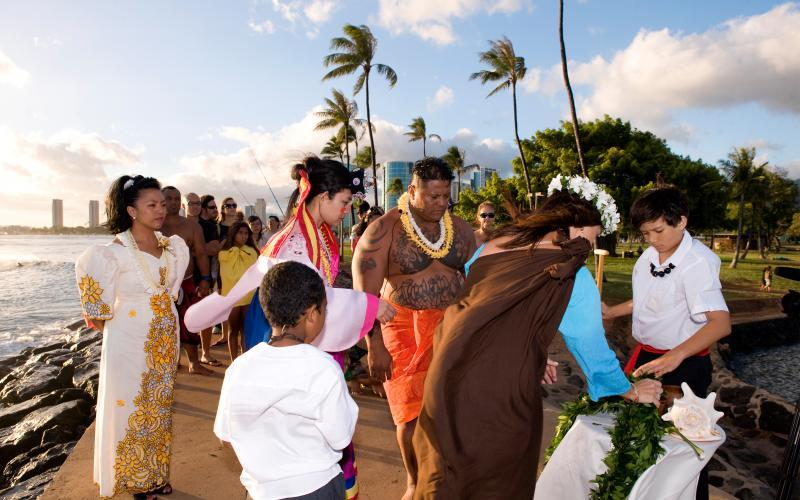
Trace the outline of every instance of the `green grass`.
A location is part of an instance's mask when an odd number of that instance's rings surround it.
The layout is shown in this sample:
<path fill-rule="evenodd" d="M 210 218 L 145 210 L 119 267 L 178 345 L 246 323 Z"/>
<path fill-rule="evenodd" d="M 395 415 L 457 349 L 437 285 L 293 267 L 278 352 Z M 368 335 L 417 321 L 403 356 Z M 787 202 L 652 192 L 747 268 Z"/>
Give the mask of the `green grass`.
<path fill-rule="evenodd" d="M 800 266 L 800 255 L 795 248 L 785 248 L 782 253 L 768 255 L 768 259 L 762 260 L 757 252 L 750 251 L 747 259 L 740 260 L 736 269 L 730 269 L 729 265 L 733 256 L 732 252 L 718 252 L 722 262 L 720 273 L 724 297 L 728 300 L 779 298 L 790 288 L 800 289 L 800 283 L 795 282 L 773 275 L 772 289 L 770 293 L 760 291 L 762 269 L 769 264 L 774 268 L 778 266 Z M 605 269 L 606 281 L 603 292 L 604 299 L 612 303 L 620 302 L 631 298 L 631 273 L 637 258 L 606 257 Z M 589 269 L 594 273 L 594 261 L 590 258 L 588 264 Z M 628 246 L 617 247 L 617 252 L 621 254 L 623 250 L 630 250 Z"/>

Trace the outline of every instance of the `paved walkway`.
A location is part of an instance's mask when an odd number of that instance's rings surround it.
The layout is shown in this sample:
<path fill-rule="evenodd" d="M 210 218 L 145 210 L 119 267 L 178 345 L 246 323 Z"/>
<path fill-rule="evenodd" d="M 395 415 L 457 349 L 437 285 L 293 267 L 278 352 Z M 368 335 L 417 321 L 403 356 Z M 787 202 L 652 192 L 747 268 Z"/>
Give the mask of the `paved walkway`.
<path fill-rule="evenodd" d="M 223 378 L 224 368 L 213 368 L 215 375 L 210 377 L 189 375 L 183 367 L 179 372 L 176 384 L 174 410 L 174 441 L 171 472 L 172 495 L 160 497 L 171 500 L 214 499 L 223 498 L 244 500 L 246 492 L 239 481 L 241 469 L 231 449 L 222 447 L 212 431 L 219 393 Z M 360 486 L 360 500 L 386 500 L 399 499 L 405 488 L 405 475 L 396 442 L 394 428 L 385 400 L 374 397 L 357 396 L 356 400 L 360 408 L 360 416 L 355 436 L 356 452 Z M 93 424 L 86 432 L 42 498 L 46 500 L 65 499 L 96 499 L 98 494 L 92 480 L 92 464 L 94 429 Z M 556 423 L 558 409 L 545 402 L 543 449 L 549 443 Z M 730 498 L 717 490 L 711 498 L 720 500 Z M 214 353 L 220 360 L 225 358 L 222 350 L 218 349 Z"/>

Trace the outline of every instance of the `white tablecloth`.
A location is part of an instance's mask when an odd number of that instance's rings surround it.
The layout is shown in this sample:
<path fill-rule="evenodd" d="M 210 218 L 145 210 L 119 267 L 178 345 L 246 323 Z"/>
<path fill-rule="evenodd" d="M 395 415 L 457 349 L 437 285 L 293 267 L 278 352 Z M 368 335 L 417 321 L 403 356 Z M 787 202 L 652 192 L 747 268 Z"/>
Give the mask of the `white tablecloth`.
<path fill-rule="evenodd" d="M 537 481 L 535 495 L 535 500 L 576 500 L 588 498 L 594 483 L 590 482 L 598 475 L 606 471 L 607 467 L 602 461 L 612 447 L 608 429 L 614 423 L 613 416 L 600 414 L 592 416 L 579 416 L 554 453 Z M 694 500 L 699 473 L 725 439 L 724 431 L 717 427 L 723 438 L 717 441 L 696 443 L 704 452 L 705 458 L 701 461 L 688 444 L 676 437 L 667 436 L 661 441 L 666 453 L 641 475 L 630 494 L 629 499 L 654 500 Z"/>

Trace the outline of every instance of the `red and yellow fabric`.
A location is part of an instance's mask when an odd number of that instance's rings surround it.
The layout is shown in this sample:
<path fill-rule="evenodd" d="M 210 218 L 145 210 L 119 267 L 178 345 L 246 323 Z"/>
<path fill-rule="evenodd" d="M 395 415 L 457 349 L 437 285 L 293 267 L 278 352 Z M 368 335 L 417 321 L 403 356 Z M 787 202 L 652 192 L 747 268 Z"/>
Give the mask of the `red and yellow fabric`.
<path fill-rule="evenodd" d="M 300 192 L 295 213 L 279 232 L 274 235 L 260 253 L 268 257 L 278 257 L 281 248 L 296 226 L 300 229 L 305 238 L 309 258 L 316 268 L 321 270 L 324 274 L 329 286 L 333 285 L 335 278 L 338 274 L 339 252 L 338 244 L 331 228 L 327 223 L 323 223 L 318 230 L 312 217 L 306 206 L 307 198 L 310 192 L 311 186 L 306 173 L 300 172 L 301 177 L 298 188 Z M 330 255 L 325 252 L 323 245 L 329 249 Z"/>
<path fill-rule="evenodd" d="M 392 358 L 392 378 L 383 384 L 395 425 L 415 420 L 419 414 L 422 403 L 424 383 L 428 368 L 431 361 L 434 331 L 443 318 L 444 310 L 438 309 L 414 310 L 392 303 L 397 313 L 391 322 L 382 325 L 383 340 Z"/>

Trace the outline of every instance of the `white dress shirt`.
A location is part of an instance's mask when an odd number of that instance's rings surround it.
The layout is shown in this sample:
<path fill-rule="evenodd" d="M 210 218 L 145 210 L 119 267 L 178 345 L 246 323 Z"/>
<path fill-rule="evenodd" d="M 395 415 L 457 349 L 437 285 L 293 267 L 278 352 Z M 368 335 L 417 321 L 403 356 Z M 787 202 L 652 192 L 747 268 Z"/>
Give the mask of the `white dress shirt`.
<path fill-rule="evenodd" d="M 295 497 L 310 493 L 320 488 L 342 472 L 338 463 L 342 455 L 341 451 L 351 442 L 358 415 L 358 407 L 350 396 L 340 367 L 331 356 L 308 344 L 285 347 L 275 347 L 260 342 L 235 360 L 226 372 L 213 431 L 220 439 L 231 443 L 243 470 L 240 478 L 251 497 L 257 500 Z"/>
<path fill-rule="evenodd" d="M 701 242 L 693 239 L 686 230 L 682 240 L 674 254 L 664 264 L 660 263 L 658 253 L 653 247 L 649 247 L 639 258 L 634 267 L 632 280 L 633 288 L 633 306 L 632 329 L 633 336 L 638 342 L 663 350 L 671 350 L 688 339 L 707 323 L 706 311 L 728 311 L 722 292 L 719 278 L 720 258 Z M 651 263 L 656 266 L 656 271 L 664 271 L 671 263 L 676 267 L 662 277 L 651 275 Z"/>

